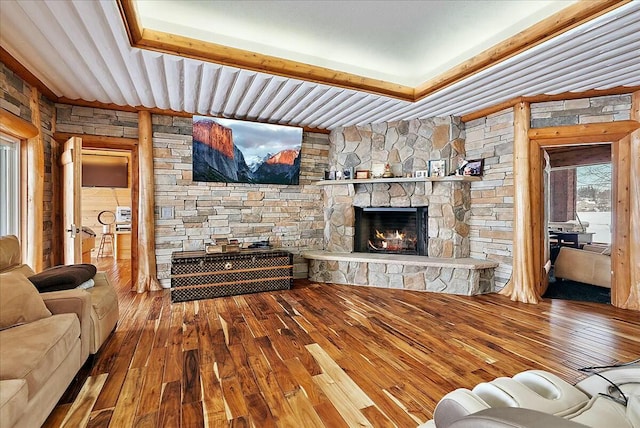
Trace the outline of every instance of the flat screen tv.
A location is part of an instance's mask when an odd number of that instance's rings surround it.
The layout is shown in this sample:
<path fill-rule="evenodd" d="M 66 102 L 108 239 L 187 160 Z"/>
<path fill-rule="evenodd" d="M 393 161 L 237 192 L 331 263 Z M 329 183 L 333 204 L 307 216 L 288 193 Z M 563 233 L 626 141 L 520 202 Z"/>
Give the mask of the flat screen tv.
<path fill-rule="evenodd" d="M 128 158 L 123 156 L 118 156 L 100 155 L 83 153 L 82 158 L 82 187 L 89 187 L 129 188 L 129 169 Z"/>
<path fill-rule="evenodd" d="M 297 185 L 299 181 L 301 146 L 302 142 L 302 128 L 202 116 L 193 116 L 193 181 L 205 182 L 247 183 L 268 184 Z"/>

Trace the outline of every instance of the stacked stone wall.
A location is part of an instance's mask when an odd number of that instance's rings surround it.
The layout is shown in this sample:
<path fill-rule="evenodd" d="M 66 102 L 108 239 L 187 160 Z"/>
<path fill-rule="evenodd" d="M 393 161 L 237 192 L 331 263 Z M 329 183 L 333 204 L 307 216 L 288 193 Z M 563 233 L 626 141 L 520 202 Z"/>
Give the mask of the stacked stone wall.
<path fill-rule="evenodd" d="M 120 137 L 138 139 L 138 113 L 69 105 L 63 104 L 56 104 L 56 131 L 62 133 L 81 134 L 115 137 Z"/>
<path fill-rule="evenodd" d="M 531 105 L 531 128 L 537 128 L 605 122 L 621 121 L 630 119 L 631 103 L 631 95 L 618 95 L 612 96 L 556 101 L 540 103 L 535 103 Z"/>
<path fill-rule="evenodd" d="M 191 119 L 153 115 L 153 130 L 156 218 L 156 249 L 158 276 L 164 287 L 169 285 L 171 254 L 175 251 L 200 250 L 214 238 L 233 237 L 246 244 L 268 239 L 274 247 L 285 249 L 294 254 L 294 277 L 307 277 L 307 263 L 299 255 L 303 250 L 321 249 L 324 223 L 321 201 L 321 189 L 311 183 L 321 178 L 327 165 L 328 149 L 328 138 L 326 134 L 303 133 L 300 185 L 268 185 L 192 182 L 192 150 Z"/>
<path fill-rule="evenodd" d="M 482 180 L 471 184 L 470 218 L 469 222 L 470 256 L 474 258 L 495 260 L 500 264 L 495 270 L 495 280 L 496 288 L 501 289 L 510 278 L 512 267 L 513 208 L 513 109 L 507 109 L 483 118 L 466 123 L 466 137 L 465 146 L 467 159 L 484 159 L 484 170 Z"/>
<path fill-rule="evenodd" d="M 56 144 L 52 137 L 53 129 L 54 105 L 42 95 L 39 100 L 40 116 L 41 116 L 40 131 L 42 135 L 44 154 L 44 180 L 43 217 L 43 268 L 50 267 L 58 261 L 53 260 L 53 244 L 58 234 L 53 229 L 54 220 L 53 201 L 53 183 L 52 170 L 57 164 L 57 155 Z M 32 120 L 32 112 L 30 104 L 30 99 L 32 87 L 0 62 L 0 107 L 29 122 Z"/>

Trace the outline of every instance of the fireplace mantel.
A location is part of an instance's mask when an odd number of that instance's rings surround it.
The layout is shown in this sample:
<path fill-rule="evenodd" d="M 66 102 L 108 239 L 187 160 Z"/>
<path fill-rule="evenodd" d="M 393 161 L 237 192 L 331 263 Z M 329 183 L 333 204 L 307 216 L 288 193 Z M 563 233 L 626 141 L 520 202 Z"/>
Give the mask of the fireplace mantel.
<path fill-rule="evenodd" d="M 354 184 L 377 183 L 402 183 L 425 182 L 467 182 L 480 181 L 482 177 L 474 176 L 448 176 L 444 177 L 406 177 L 384 178 L 358 179 L 330 180 L 323 180 L 312 183 L 315 185 L 322 186 L 335 185 Z"/>

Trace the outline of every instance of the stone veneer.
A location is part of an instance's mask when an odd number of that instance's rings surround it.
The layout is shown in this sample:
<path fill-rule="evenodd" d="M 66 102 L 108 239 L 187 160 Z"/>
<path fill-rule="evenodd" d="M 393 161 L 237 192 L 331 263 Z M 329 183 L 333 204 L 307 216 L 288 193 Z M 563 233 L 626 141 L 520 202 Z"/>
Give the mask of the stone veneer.
<path fill-rule="evenodd" d="M 164 287 L 170 286 L 170 266 L 171 254 L 175 251 L 201 250 L 214 237 L 234 237 L 246 244 L 260 240 L 270 239 L 273 246 L 292 252 L 294 256 L 294 277 L 307 277 L 307 262 L 298 254 L 302 251 L 322 248 L 323 219 L 321 190 L 312 183 L 320 179 L 327 166 L 328 148 L 328 138 L 327 134 L 303 133 L 300 185 L 268 185 L 198 182 L 192 181 L 192 123 L 190 118 L 153 115 L 152 119 L 155 186 L 156 220 L 155 240 L 158 277 Z"/>
<path fill-rule="evenodd" d="M 429 240 L 427 254 L 431 257 L 469 257 L 468 223 L 470 204 L 470 187 L 468 182 L 430 182 L 392 183 L 369 183 L 325 186 L 324 194 L 325 222 L 324 240 L 326 250 L 336 252 L 353 252 L 354 218 L 354 207 L 413 207 L 428 206 L 428 234 Z M 329 161 L 338 171 L 350 167 L 357 169 L 370 169 L 373 163 L 402 164 L 403 174 L 426 169 L 430 160 L 445 159 L 448 167 L 452 164 L 457 166 L 457 157 L 464 157 L 464 142 L 459 119 L 451 117 L 406 121 L 335 129 L 330 135 L 331 147 Z"/>
<path fill-rule="evenodd" d="M 321 189 L 311 183 L 321 179 L 323 172 L 328 166 L 329 143 L 327 135 L 303 132 L 300 185 L 294 186 L 192 182 L 192 118 L 152 115 L 155 192 L 155 239 L 158 278 L 164 287 L 170 286 L 170 259 L 173 251 L 200 250 L 214 237 L 234 237 L 245 243 L 269 239 L 274 246 L 294 253 L 294 276 L 307 277 L 307 262 L 298 255 L 303 250 L 321 249 L 324 223 L 321 203 Z M 60 132 L 134 138 L 138 137 L 138 114 L 134 113 L 58 104 L 58 128 Z"/>
<path fill-rule="evenodd" d="M 336 253 L 320 252 L 307 252 L 303 255 L 309 259 L 309 277 L 312 281 L 346 284 L 436 292 L 464 295 L 475 295 L 494 291 L 494 269 L 497 263 L 489 261 L 480 261 L 467 258 L 460 259 L 426 258 L 420 256 L 402 256 L 402 260 L 397 256 L 389 256 L 381 254 Z"/>
<path fill-rule="evenodd" d="M 495 272 L 496 287 L 501 288 L 511 277 L 513 221 L 513 109 L 507 109 L 462 125 L 457 118 L 426 119 L 337 129 L 331 133 L 331 152 L 325 135 L 305 134 L 303 165 L 305 182 L 298 191 L 278 186 L 252 189 L 244 185 L 229 186 L 198 183 L 189 183 L 191 142 L 186 119 L 154 115 L 154 151 L 158 178 L 168 170 L 176 177 L 176 187 L 166 205 L 157 204 L 156 211 L 159 273 L 167 284 L 171 239 L 175 240 L 177 248 L 189 249 L 197 245 L 187 236 L 187 228 L 200 229 L 197 224 L 162 217 L 169 213 L 190 213 L 199 192 L 211 199 L 203 204 L 219 205 L 218 215 L 224 216 L 227 196 L 231 202 L 227 219 L 215 217 L 198 225 L 212 227 L 220 220 L 217 231 L 243 231 L 242 227 L 254 228 L 255 236 L 274 236 L 302 218 L 313 228 L 298 233 L 308 246 L 299 246 L 300 251 L 330 247 L 330 228 L 336 228 L 346 235 L 353 235 L 352 226 L 337 227 L 333 224 L 341 217 L 351 218 L 344 201 L 351 199 L 369 198 L 376 192 L 374 203 L 398 203 L 424 204 L 428 194 L 433 204 L 446 192 L 440 183 L 357 185 L 353 190 L 347 186 L 326 186 L 324 191 L 305 185 L 322 177 L 322 172 L 330 166 L 369 169 L 374 162 L 402 163 L 404 173 L 426 168 L 429 159 L 448 159 L 454 166 L 457 158 L 484 159 L 485 169 L 482 181 L 452 184 L 453 190 L 459 185 L 464 200 L 469 186 L 469 209 L 464 201 L 461 210 L 443 208 L 442 224 L 451 211 L 463 215 L 468 226 L 468 251 L 462 234 L 442 246 L 443 252 L 467 256 L 499 262 Z M 630 96 L 622 95 L 532 104 L 532 127 L 539 127 L 630 119 Z M 62 105 L 58 104 L 57 131 L 118 136 L 137 137 L 137 114 Z M 2 65 L 0 76 L 2 88 L 2 107 L 30 121 L 27 85 Z M 45 129 L 45 142 L 47 173 L 45 177 L 45 223 L 50 220 L 51 177 L 47 174 L 56 163 L 51 149 L 50 130 Z M 279 213 L 262 213 L 260 222 L 241 225 L 253 207 L 272 209 L 279 195 L 286 203 Z M 50 251 L 49 241 L 53 235 L 45 224 L 45 264 Z M 449 232 L 439 228 L 437 234 L 430 223 L 430 236 L 445 239 Z M 335 242 L 335 251 L 349 251 L 346 238 Z M 295 206 L 297 200 L 314 202 L 315 206 L 298 210 Z M 296 264 L 300 277 L 306 266 L 298 258 Z M 161 185 L 172 189 L 172 184 L 157 184 L 156 198 L 164 196 L 158 189 Z M 319 202 L 323 197 L 326 201 L 323 214 Z M 385 275 L 394 275 L 393 263 Z M 289 210 L 295 211 L 289 219 L 284 213 Z M 430 206 L 430 215 L 439 211 Z M 264 235 L 256 231 L 264 226 Z M 42 98 L 41 107 L 49 103 Z M 329 207 L 334 202 L 343 204 Z"/>
<path fill-rule="evenodd" d="M 55 197 L 53 193 L 55 176 L 54 170 L 58 164 L 57 144 L 53 138 L 55 111 L 53 103 L 41 95 L 39 101 L 40 114 L 41 118 L 39 128 L 43 139 L 44 157 L 44 175 L 43 222 L 43 269 L 50 267 L 61 262 L 61 260 L 54 260 L 54 242 L 60 242 L 57 234 L 54 230 L 54 225 L 59 218 L 60 212 L 53 209 Z M 4 63 L 0 62 L 0 107 L 20 117 L 28 122 L 31 122 L 32 114 L 30 103 L 30 99 L 32 87 L 18 76 L 6 67 Z"/>

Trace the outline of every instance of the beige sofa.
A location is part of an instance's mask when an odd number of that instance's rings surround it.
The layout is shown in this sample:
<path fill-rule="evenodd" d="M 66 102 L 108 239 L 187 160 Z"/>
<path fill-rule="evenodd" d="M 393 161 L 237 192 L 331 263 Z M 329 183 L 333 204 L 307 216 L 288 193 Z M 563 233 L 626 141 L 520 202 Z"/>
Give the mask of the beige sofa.
<path fill-rule="evenodd" d="M 35 273 L 30 267 L 21 263 L 20 244 L 15 236 L 0 237 L 0 427 L 38 427 L 44 422 L 84 363 L 90 353 L 96 353 L 114 328 L 118 319 L 118 305 L 116 293 L 103 272 L 98 272 L 94 278 L 95 286 L 87 290 L 76 289 L 39 293 L 27 278 Z"/>
<path fill-rule="evenodd" d="M 588 284 L 611 288 L 611 256 L 601 252 L 606 252 L 605 246 L 599 253 L 597 248 L 584 246 L 587 249 L 579 249 L 562 246 L 554 264 L 554 277 L 561 279 L 566 279 Z"/>
<path fill-rule="evenodd" d="M 89 355 L 91 298 L 88 293 L 81 290 L 67 290 L 40 294 L 23 273 L 21 266 L 0 273 L 0 327 L 4 328 L 0 332 L 0 427 L 38 427 L 44 422 Z M 0 262 L 6 268 L 7 256 L 0 247 Z"/>
<path fill-rule="evenodd" d="M 89 296 L 91 302 L 90 321 L 91 335 L 88 344 L 90 353 L 95 355 L 106 340 L 117 324 L 119 316 L 119 310 L 117 294 L 113 286 L 110 284 L 105 272 L 97 272 L 94 278 L 94 286 L 84 291 Z M 33 270 L 27 265 L 21 263 L 21 253 L 19 241 L 15 236 L 4 236 L 0 238 L 0 251 L 3 255 L 4 260 L 0 260 L 0 273 L 10 270 L 18 270 L 28 277 L 34 274 Z"/>

